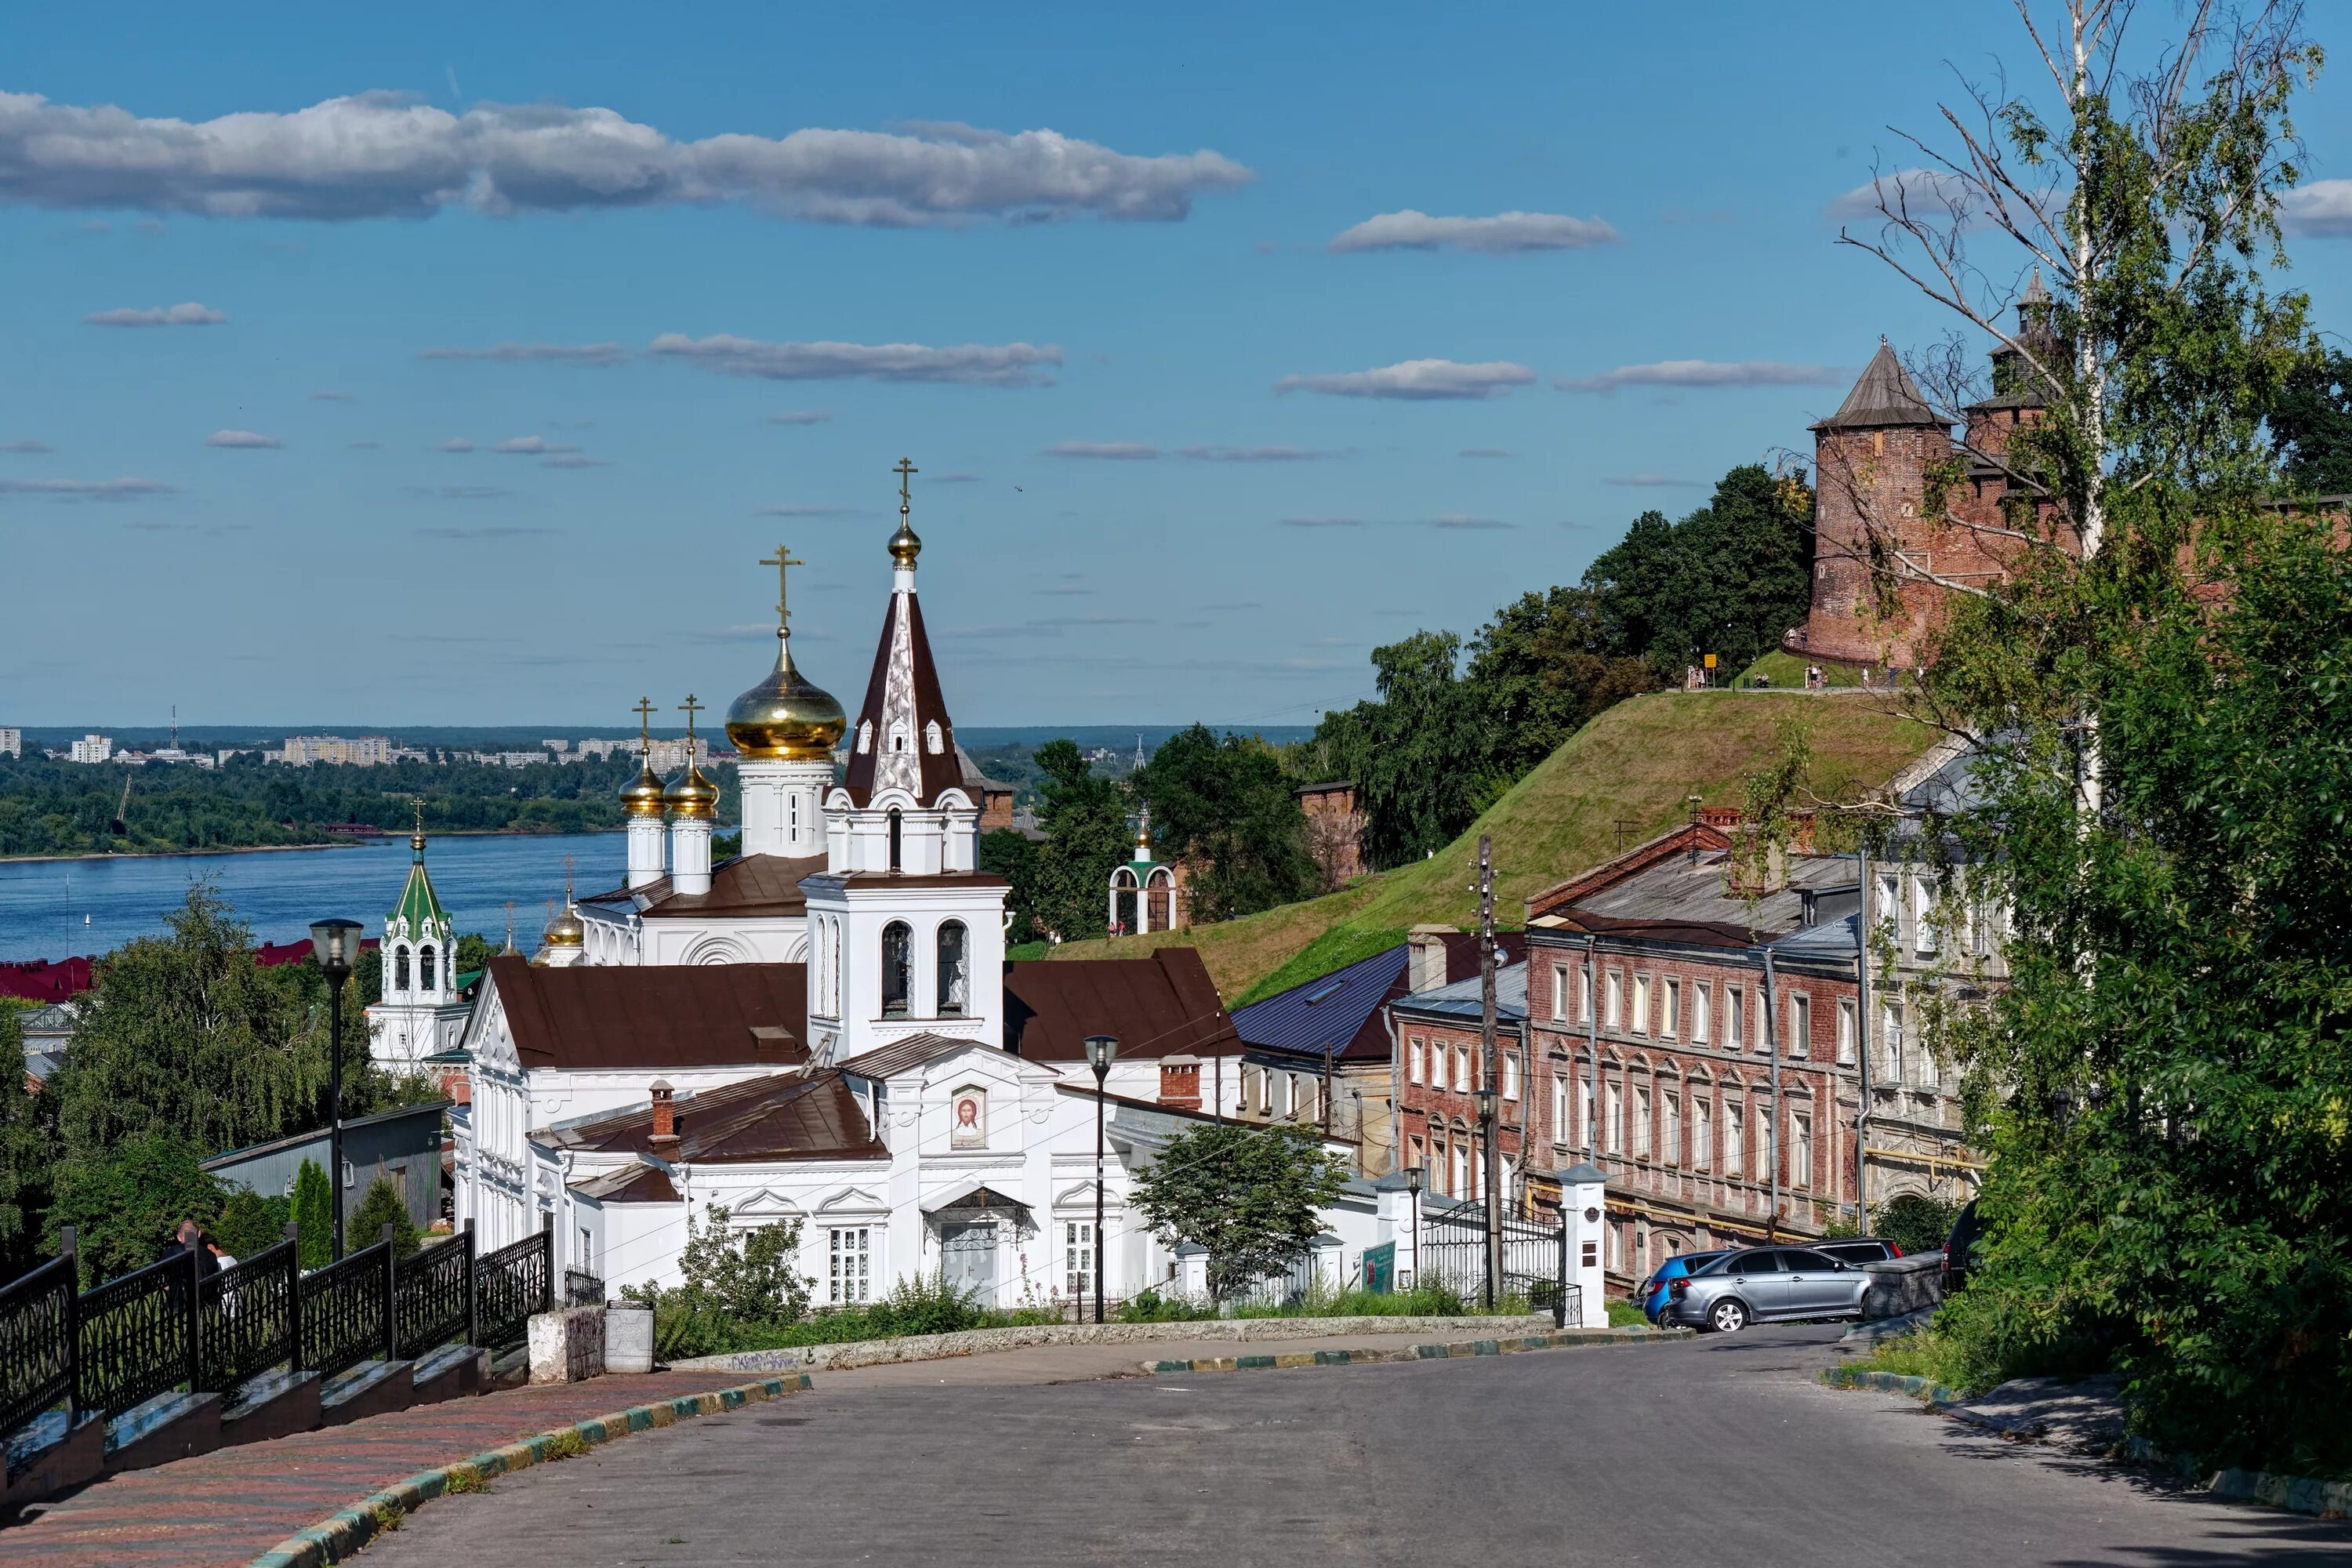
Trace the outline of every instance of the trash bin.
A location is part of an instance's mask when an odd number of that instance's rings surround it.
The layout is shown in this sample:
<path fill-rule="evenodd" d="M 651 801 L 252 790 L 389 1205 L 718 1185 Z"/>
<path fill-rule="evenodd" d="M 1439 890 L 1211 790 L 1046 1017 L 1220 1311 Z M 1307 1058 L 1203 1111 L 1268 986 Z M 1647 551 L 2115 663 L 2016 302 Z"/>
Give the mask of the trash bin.
<path fill-rule="evenodd" d="M 654 1311 L 648 1307 L 622 1301 L 607 1308 L 605 1324 L 605 1370 L 608 1374 L 646 1373 L 654 1370 Z"/>

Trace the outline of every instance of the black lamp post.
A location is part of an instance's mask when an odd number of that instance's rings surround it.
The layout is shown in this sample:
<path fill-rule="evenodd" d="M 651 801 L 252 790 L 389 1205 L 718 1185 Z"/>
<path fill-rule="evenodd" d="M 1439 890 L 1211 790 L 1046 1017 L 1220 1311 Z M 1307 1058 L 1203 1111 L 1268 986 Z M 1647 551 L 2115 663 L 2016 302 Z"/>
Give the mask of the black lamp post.
<path fill-rule="evenodd" d="M 1092 1249 L 1093 1257 L 1095 1322 L 1102 1323 L 1105 1314 L 1104 1229 L 1105 1200 L 1105 1080 L 1117 1055 L 1119 1043 L 1115 1036 L 1098 1034 L 1087 1037 L 1084 1042 L 1087 1058 L 1097 1084 L 1096 1173 L 1096 1204 Z"/>
<path fill-rule="evenodd" d="M 358 921 L 331 917 L 311 924 L 314 958 L 330 988 L 330 1081 L 331 1114 L 330 1180 L 332 1197 L 332 1253 L 338 1259 L 344 1254 L 344 1198 L 342 1175 L 341 1026 L 342 984 L 353 968 L 361 952 L 362 928 Z"/>
<path fill-rule="evenodd" d="M 1418 1289 L 1421 1284 L 1418 1269 L 1418 1252 L 1421 1237 L 1420 1202 L 1426 1177 L 1425 1167 L 1416 1164 L 1405 1168 L 1403 1174 L 1412 1201 L 1412 1234 L 1413 1266 L 1412 1289 Z"/>

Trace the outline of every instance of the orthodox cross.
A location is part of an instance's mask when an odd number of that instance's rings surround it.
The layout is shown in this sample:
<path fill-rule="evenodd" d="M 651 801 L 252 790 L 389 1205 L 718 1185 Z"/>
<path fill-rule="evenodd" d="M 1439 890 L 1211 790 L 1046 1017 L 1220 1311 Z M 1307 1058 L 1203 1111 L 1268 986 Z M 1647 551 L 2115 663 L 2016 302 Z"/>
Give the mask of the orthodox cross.
<path fill-rule="evenodd" d="M 690 693 L 686 700 L 679 705 L 680 710 L 688 713 L 688 738 L 689 749 L 689 765 L 693 761 L 692 753 L 693 748 L 695 715 L 707 706 L 699 703 L 694 695 Z"/>
<path fill-rule="evenodd" d="M 424 833 L 421 796 L 412 800 L 415 821 L 415 831 L 421 837 Z"/>
<path fill-rule="evenodd" d="M 789 568 L 807 563 L 789 555 L 789 546 L 779 544 L 773 556 L 761 559 L 760 565 L 774 565 L 779 571 L 779 600 L 776 607 L 780 617 L 780 635 L 789 635 L 788 585 L 787 581 Z"/>
<path fill-rule="evenodd" d="M 641 696 L 640 701 L 633 710 L 638 712 L 641 720 L 641 757 L 649 758 L 650 748 L 649 731 L 650 715 L 655 709 L 648 697 Z"/>
<path fill-rule="evenodd" d="M 893 471 L 898 474 L 901 479 L 901 509 L 902 521 L 906 519 L 910 509 L 910 499 L 908 486 L 909 478 L 919 470 L 913 466 L 908 458 L 902 457 L 901 462 Z"/>

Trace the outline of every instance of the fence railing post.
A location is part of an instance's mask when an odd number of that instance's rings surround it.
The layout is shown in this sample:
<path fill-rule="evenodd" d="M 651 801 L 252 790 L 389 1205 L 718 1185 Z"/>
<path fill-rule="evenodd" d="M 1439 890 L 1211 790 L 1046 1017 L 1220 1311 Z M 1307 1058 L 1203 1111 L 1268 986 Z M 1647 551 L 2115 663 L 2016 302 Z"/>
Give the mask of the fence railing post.
<path fill-rule="evenodd" d="M 1570 1274 L 1569 1260 L 1569 1230 L 1567 1212 L 1563 1205 L 1557 1246 L 1558 1267 L 1557 1291 L 1554 1307 L 1555 1329 L 1564 1329 L 1567 1323 L 1568 1283 Z"/>
<path fill-rule="evenodd" d="M 398 1340 L 396 1259 L 393 1245 L 394 1226 L 390 1221 L 382 1226 L 379 1238 L 385 1254 L 383 1302 L 383 1359 L 388 1362 L 396 1360 Z"/>
<path fill-rule="evenodd" d="M 542 1286 L 541 1302 L 537 1310 L 541 1312 L 555 1310 L 555 1279 L 553 1266 L 553 1215 L 550 1213 L 541 1215 L 541 1245 Z"/>
<path fill-rule="evenodd" d="M 469 1217 L 464 1226 L 465 1264 L 464 1270 L 464 1285 L 466 1297 L 465 1342 L 468 1346 L 479 1346 L 479 1310 L 477 1264 L 478 1257 L 474 1220 Z"/>
<path fill-rule="evenodd" d="M 186 1315 L 185 1352 L 187 1380 L 192 1394 L 201 1391 L 204 1379 L 201 1361 L 202 1279 L 199 1264 L 202 1243 L 200 1237 L 184 1254 L 187 1278 L 185 1289 Z"/>
<path fill-rule="evenodd" d="M 82 1391 L 79 1322 L 79 1291 L 78 1227 L 72 1224 L 60 1226 L 60 1256 L 69 1260 L 70 1274 L 65 1306 L 68 1432 L 79 1421 L 85 1407 Z"/>

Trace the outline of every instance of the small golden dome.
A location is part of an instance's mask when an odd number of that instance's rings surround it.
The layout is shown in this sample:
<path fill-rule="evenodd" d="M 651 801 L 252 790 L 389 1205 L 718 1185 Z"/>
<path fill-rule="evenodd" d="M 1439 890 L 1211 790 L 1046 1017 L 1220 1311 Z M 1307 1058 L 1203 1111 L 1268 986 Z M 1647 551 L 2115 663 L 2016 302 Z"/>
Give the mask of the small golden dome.
<path fill-rule="evenodd" d="M 828 761 L 847 726 L 846 715 L 837 700 L 798 672 L 791 658 L 788 636 L 780 636 L 780 659 L 766 679 L 739 696 L 726 711 L 725 731 L 731 743 L 745 761 Z"/>
<path fill-rule="evenodd" d="M 898 567 L 910 569 L 915 567 L 921 547 L 921 541 L 909 525 L 902 510 L 901 523 L 887 542 L 890 555 Z"/>
<path fill-rule="evenodd" d="M 650 767 L 649 762 L 642 762 L 639 773 L 618 792 L 625 815 L 631 817 L 658 818 L 664 811 L 664 787 L 662 782 Z"/>
<path fill-rule="evenodd" d="M 691 762 L 664 790 L 664 804 L 680 818 L 708 820 L 714 819 L 720 791 Z"/>
<path fill-rule="evenodd" d="M 584 940 L 584 924 L 572 906 L 567 903 L 566 907 L 549 922 L 543 932 L 543 940 L 549 948 L 571 948 L 583 946 Z"/>

